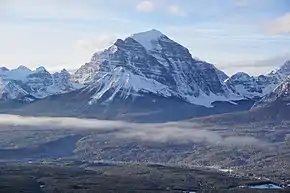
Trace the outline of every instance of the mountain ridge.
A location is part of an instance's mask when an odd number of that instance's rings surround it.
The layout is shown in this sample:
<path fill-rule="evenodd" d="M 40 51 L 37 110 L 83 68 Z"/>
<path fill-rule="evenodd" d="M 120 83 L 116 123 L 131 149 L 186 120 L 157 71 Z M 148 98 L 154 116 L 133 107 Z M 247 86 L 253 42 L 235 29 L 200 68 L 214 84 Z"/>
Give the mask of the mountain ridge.
<path fill-rule="evenodd" d="M 0 69 L 1 87 L 1 96 L 0 100 L 14 100 L 20 99 L 27 95 L 33 96 L 31 98 L 39 99 L 44 98 L 50 95 L 58 94 L 71 91 L 83 87 L 82 85 L 74 83 L 70 81 L 71 76 L 68 71 L 64 69 L 60 72 L 58 72 L 51 74 L 42 65 L 34 70 L 32 70 L 25 66 L 21 65 L 15 69 L 10 69 L 3 67 Z"/>

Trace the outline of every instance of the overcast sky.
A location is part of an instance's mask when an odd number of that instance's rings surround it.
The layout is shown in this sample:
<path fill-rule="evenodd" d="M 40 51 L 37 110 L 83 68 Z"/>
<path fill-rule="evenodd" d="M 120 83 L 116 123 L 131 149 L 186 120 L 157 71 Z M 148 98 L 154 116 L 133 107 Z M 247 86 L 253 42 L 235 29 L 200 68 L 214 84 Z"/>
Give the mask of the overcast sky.
<path fill-rule="evenodd" d="M 239 71 L 245 71 L 252 74 L 266 73 L 279 66 L 286 60 L 290 58 L 290 0 L 145 0 L 26 0 L 0 0 L 0 29 L 1 33 L 0 40 L 0 65 L 12 68 L 22 64 L 32 68 L 41 65 L 52 71 L 64 68 L 71 69 L 76 69 L 85 62 L 89 61 L 93 53 L 107 47 L 118 37 L 123 38 L 137 32 L 153 29 L 157 29 L 176 41 L 189 48 L 193 56 L 211 62 L 229 74 Z"/>

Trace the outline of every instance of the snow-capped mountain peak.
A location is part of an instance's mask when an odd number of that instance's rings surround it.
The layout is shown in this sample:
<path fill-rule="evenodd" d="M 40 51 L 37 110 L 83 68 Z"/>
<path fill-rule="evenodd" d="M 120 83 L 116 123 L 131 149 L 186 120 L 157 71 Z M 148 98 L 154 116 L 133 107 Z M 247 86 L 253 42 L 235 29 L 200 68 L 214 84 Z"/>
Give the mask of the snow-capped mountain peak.
<path fill-rule="evenodd" d="M 65 74 L 69 74 L 70 76 L 70 73 L 65 69 L 63 69 L 59 72 Z"/>
<path fill-rule="evenodd" d="M 32 72 L 28 67 L 21 65 L 19 67 L 15 69 L 11 69 L 10 71 L 2 71 L 0 75 L 3 80 L 24 80 L 28 75 L 32 73 Z"/>
<path fill-rule="evenodd" d="M 15 70 L 20 71 L 28 73 L 31 72 L 31 71 L 32 70 L 27 67 L 23 65 L 21 65 L 17 67 L 18 68 L 13 70 L 17 71 Z"/>
<path fill-rule="evenodd" d="M 14 81 L 3 81 L 0 77 L 0 99 L 2 100 L 17 99 L 18 97 L 22 97 L 28 95 L 28 92 L 25 90 L 19 85 Z"/>
<path fill-rule="evenodd" d="M 273 73 L 277 73 L 284 76 L 289 76 L 290 74 L 290 60 L 286 61 L 276 72 Z"/>
<path fill-rule="evenodd" d="M 41 66 L 39 67 L 37 67 L 35 71 L 37 73 L 43 72 L 47 72 L 48 71 L 44 68 L 46 67 Z"/>
<path fill-rule="evenodd" d="M 237 72 L 237 73 L 233 75 L 228 79 L 227 78 L 226 82 L 232 81 L 233 82 L 239 82 L 248 81 L 252 78 L 251 77 L 249 74 L 242 72 Z"/>
<path fill-rule="evenodd" d="M 234 93 L 224 85 L 223 81 L 228 77 L 213 65 L 206 62 L 193 59 L 188 49 L 172 40 L 162 33 L 156 30 L 150 30 L 150 31 L 138 33 L 129 37 L 124 40 L 118 39 L 113 46 L 101 52 L 95 53 L 90 61 L 81 67 L 74 75 L 74 79 L 79 82 L 88 84 L 97 91 L 92 98 L 102 101 L 109 98 L 110 100 L 117 96 L 125 96 L 119 93 L 126 93 L 126 96 L 144 96 L 144 92 L 164 97 L 175 97 L 186 102 L 204 106 L 211 107 L 211 103 L 218 101 L 229 101 L 243 98 Z"/>
<path fill-rule="evenodd" d="M 5 67 L 0 67 L 0 72 L 6 72 L 11 71 L 7 68 Z"/>

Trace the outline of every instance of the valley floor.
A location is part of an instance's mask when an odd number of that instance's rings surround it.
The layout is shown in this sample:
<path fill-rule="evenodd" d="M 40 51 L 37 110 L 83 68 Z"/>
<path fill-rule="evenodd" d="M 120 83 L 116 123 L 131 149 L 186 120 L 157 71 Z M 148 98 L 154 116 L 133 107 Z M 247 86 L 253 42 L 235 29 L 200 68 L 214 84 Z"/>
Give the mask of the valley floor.
<path fill-rule="evenodd" d="M 268 190 L 247 189 L 247 185 L 264 186 L 260 182 L 267 181 L 273 187 L 276 183 L 280 186 L 286 187 L 290 182 L 289 121 L 278 122 L 268 121 L 245 123 L 233 118 L 229 119 L 218 117 L 189 120 L 185 122 L 176 122 L 160 124 L 141 124 L 116 121 L 105 121 L 71 118 L 27 117 L 9 116 L 0 116 L 0 159 L 1 163 L 0 186 L 4 192 L 19 192 L 14 184 L 23 184 L 33 188 L 33 192 L 71 192 L 94 192 L 91 188 L 101 190 L 108 190 L 122 192 L 181 192 L 185 191 L 212 192 L 259 192 L 263 192 Z M 46 188 L 40 188 L 38 181 L 45 183 Z M 218 170 L 231 170 L 230 174 L 226 172 L 218 172 Z M 278 190 L 286 193 L 289 189 Z M 247 184 L 254 182 L 259 184 Z M 275 189 L 268 192 L 275 192 Z M 106 163 L 104 165 L 97 162 Z"/>
<path fill-rule="evenodd" d="M 242 193 L 257 193 L 264 192 L 279 193 L 290 191 L 279 189 L 251 189 L 246 187 L 255 184 L 260 184 L 264 182 L 246 178 L 229 176 L 225 173 L 220 173 L 209 170 L 193 169 L 182 167 L 174 167 L 158 165 L 122 164 L 93 163 L 60 161 L 61 162 L 52 162 L 28 164 L 1 164 L 0 183 L 0 192 L 7 193 L 23 192 L 28 193 L 54 193 L 59 192 L 64 193 L 68 192 L 72 193 L 109 192 L 116 192 L 120 193 L 124 192 L 141 192 L 145 193 L 156 192 L 178 192 L 182 193 L 187 192 L 218 192 L 225 193 L 229 192 Z"/>

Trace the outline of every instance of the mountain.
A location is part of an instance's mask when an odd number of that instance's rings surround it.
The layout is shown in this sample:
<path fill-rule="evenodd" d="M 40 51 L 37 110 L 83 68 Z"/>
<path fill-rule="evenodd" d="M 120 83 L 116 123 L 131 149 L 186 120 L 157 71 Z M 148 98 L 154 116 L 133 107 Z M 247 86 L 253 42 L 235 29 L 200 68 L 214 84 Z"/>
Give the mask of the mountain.
<path fill-rule="evenodd" d="M 286 106 L 289 106 L 290 104 L 290 77 L 288 77 L 288 79 L 282 83 L 271 92 L 263 97 L 263 98 L 254 105 L 253 108 L 263 107 L 272 106 L 277 103 L 282 103 Z"/>
<path fill-rule="evenodd" d="M 77 70 L 73 77 L 76 82 L 89 85 L 89 90 L 97 90 L 91 97 L 89 104 L 98 103 L 98 101 L 109 102 L 113 100 L 118 96 L 124 99 L 131 98 L 149 93 L 164 97 L 175 97 L 192 104 L 212 107 L 212 103 L 216 101 L 225 101 L 230 102 L 233 100 L 239 100 L 244 98 L 236 94 L 222 82 L 228 78 L 226 74 L 219 70 L 212 64 L 202 61 L 193 58 L 187 49 L 160 32 L 155 30 L 145 32 L 135 34 L 123 40 L 119 39 L 111 46 L 102 52 L 95 53 L 90 61 Z"/>
<path fill-rule="evenodd" d="M 8 81 L 4 82 L 1 78 L 0 83 L 0 97 L 2 100 L 6 100 L 20 98 L 25 96 L 29 94 L 27 91 L 22 88 L 21 87 L 21 86 L 16 83 L 18 82 L 12 81 Z"/>
<path fill-rule="evenodd" d="M 71 91 L 82 87 L 82 85 L 74 83 L 70 81 L 71 75 L 65 70 L 63 70 L 59 73 L 50 74 L 43 66 L 39 67 L 33 71 L 26 67 L 22 65 L 17 68 L 10 70 L 4 67 L 0 68 L 1 86 L 1 100 L 23 100 L 27 102 L 28 100 L 33 101 L 38 98 L 42 98 L 46 97 L 50 95 L 59 94 Z"/>
<path fill-rule="evenodd" d="M 278 69 L 275 71 L 271 72 L 271 74 L 278 74 L 283 77 L 285 78 L 286 77 L 290 75 L 290 60 L 288 61 L 286 61 L 283 66 L 282 66 Z"/>
<path fill-rule="evenodd" d="M 235 92 L 238 94 L 243 96 L 247 98 L 260 98 L 262 97 L 266 94 L 271 91 L 279 84 L 281 80 L 276 76 L 269 75 L 267 76 L 261 75 L 257 77 L 255 77 L 251 76 L 246 73 L 242 72 L 238 72 L 226 80 L 225 79 L 225 84 Z"/>
<path fill-rule="evenodd" d="M 274 89 L 284 81 L 285 81 L 290 74 L 290 61 L 286 61 L 278 70 L 273 71 L 267 75 L 261 75 L 256 77 L 252 76 L 249 75 L 243 72 L 239 72 L 233 75 L 229 78 L 225 80 L 225 84 L 235 92 L 240 95 L 244 96 L 244 97 L 253 99 L 256 98 L 261 98 L 273 91 L 273 89 Z"/>

